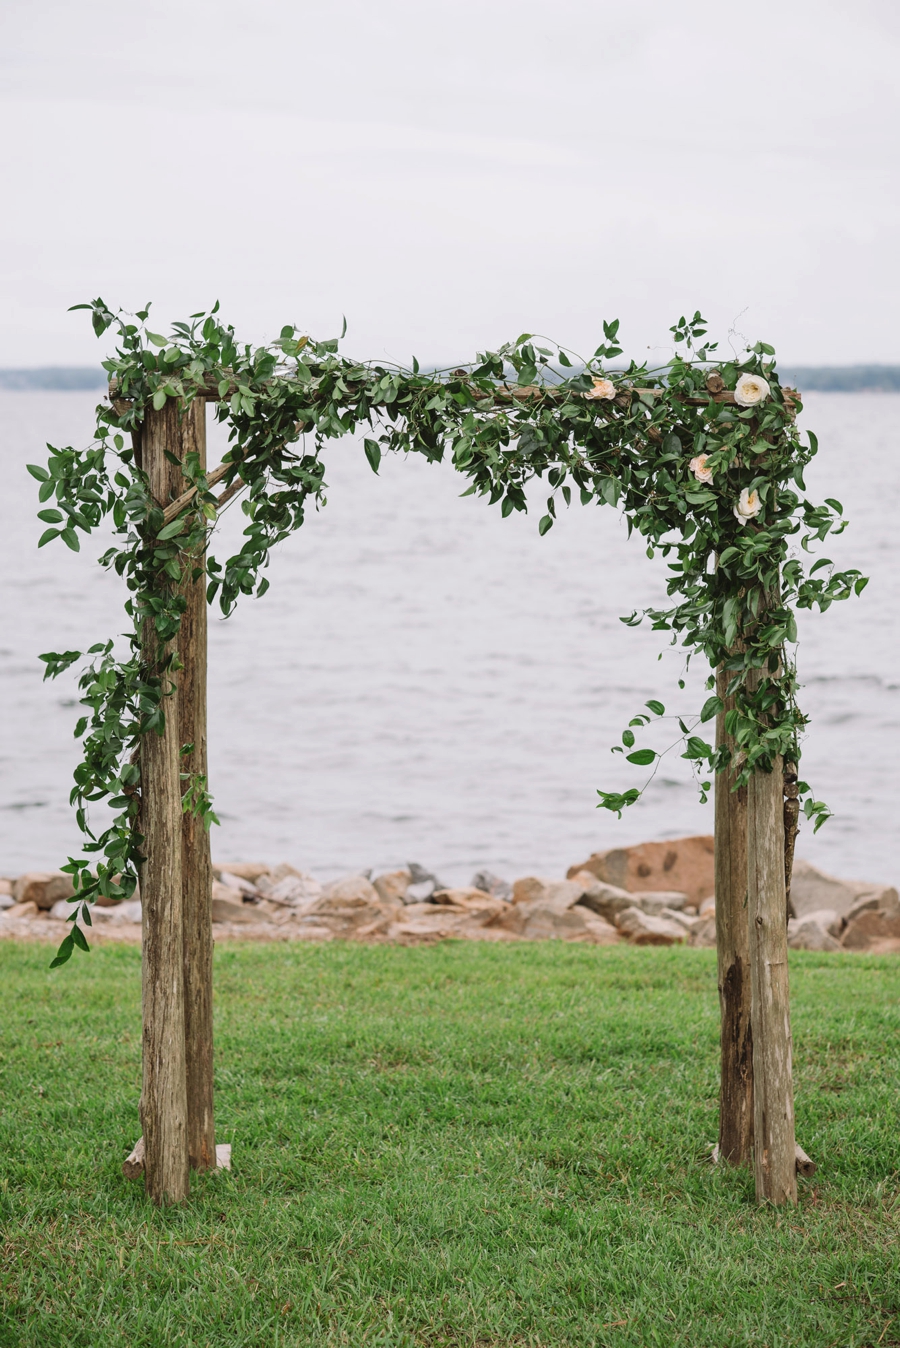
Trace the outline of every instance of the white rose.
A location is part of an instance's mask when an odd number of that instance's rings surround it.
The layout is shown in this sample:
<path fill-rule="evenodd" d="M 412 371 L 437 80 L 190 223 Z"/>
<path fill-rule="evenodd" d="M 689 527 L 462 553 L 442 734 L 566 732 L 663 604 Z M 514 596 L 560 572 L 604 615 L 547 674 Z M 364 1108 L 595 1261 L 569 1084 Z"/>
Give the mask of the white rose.
<path fill-rule="evenodd" d="M 583 395 L 586 399 L 594 400 L 601 399 L 611 399 L 615 397 L 616 391 L 615 386 L 611 380 L 603 378 L 593 377 L 593 388 Z"/>
<path fill-rule="evenodd" d="M 768 382 L 760 376 L 746 373 L 739 377 L 734 392 L 734 399 L 736 404 L 743 407 L 753 406 L 767 398 L 770 391 Z"/>
<path fill-rule="evenodd" d="M 707 467 L 707 461 L 709 456 L 706 454 L 702 454 L 690 460 L 689 467 L 697 480 L 703 483 L 711 483 L 713 479 L 713 470 Z"/>
<path fill-rule="evenodd" d="M 756 517 L 762 508 L 762 502 L 758 493 L 754 490 L 745 487 L 741 493 L 738 501 L 733 508 L 733 512 L 736 518 L 741 525 L 745 524 L 747 520 Z"/>

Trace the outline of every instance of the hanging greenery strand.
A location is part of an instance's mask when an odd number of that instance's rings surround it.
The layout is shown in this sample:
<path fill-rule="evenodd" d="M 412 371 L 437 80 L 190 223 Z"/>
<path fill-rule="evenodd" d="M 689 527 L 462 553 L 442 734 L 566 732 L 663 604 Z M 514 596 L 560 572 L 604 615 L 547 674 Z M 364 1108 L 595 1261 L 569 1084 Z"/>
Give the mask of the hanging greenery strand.
<path fill-rule="evenodd" d="M 466 493 L 487 496 L 504 517 L 527 508 L 526 487 L 535 479 L 545 480 L 550 492 L 537 529 L 543 535 L 553 526 L 560 502 L 618 506 L 652 558 L 659 551 L 668 563 L 670 607 L 622 618 L 632 626 L 644 620 L 728 675 L 726 728 L 735 745 L 738 787 L 782 758 L 796 765 L 806 719 L 797 704 L 795 612 L 859 594 L 867 581 L 857 570 L 837 570 L 827 557 L 806 564 L 810 546 L 847 526 L 838 500 L 815 505 L 805 498 L 804 469 L 818 449 L 814 434 L 802 440 L 796 424 L 799 396 L 779 384 L 772 347 L 759 342 L 739 360 L 717 361 L 699 313 L 671 328 L 679 353 L 661 369 L 608 367 L 621 353 L 617 321 L 604 324 L 604 341 L 588 360 L 527 334 L 463 367 L 436 371 L 351 360 L 339 353 L 339 339 L 317 342 L 290 326 L 269 346 L 240 345 L 214 309 L 173 325 L 168 339 L 148 329 L 149 306 L 134 315 L 114 314 L 100 298 L 87 305 L 97 336 L 117 325 L 117 353 L 103 363 L 110 377 L 110 402 L 97 407 L 96 439 L 86 450 L 52 448 L 47 466 L 28 466 L 40 484 L 42 546 L 57 537 L 77 552 L 80 536 L 110 519 L 117 541 L 99 560 L 126 580 L 132 636 L 124 657 L 110 641 L 91 646 L 79 684 L 85 709 L 74 732 L 84 742 L 71 796 L 87 854 L 67 863 L 87 925 L 95 896 L 127 897 L 134 892 L 142 857 L 139 753 L 141 736 L 162 732 L 171 677 L 180 668 L 177 641 L 187 577 L 207 576 L 207 597 L 229 615 L 241 594 L 264 594 L 270 550 L 303 525 L 306 509 L 324 507 L 326 442 L 362 431 L 364 456 L 376 474 L 386 452 L 419 453 L 432 462 L 447 459 L 470 480 Z M 229 448 L 220 467 L 206 474 L 191 455 L 181 465 L 186 487 L 173 501 L 153 500 L 141 462 L 141 430 L 145 407 L 186 406 L 199 397 L 215 402 L 217 418 L 229 426 Z M 715 693 L 705 701 L 694 726 L 679 719 L 677 741 L 696 770 L 703 799 L 731 756 L 695 732 L 723 708 Z M 220 561 L 210 550 L 220 509 L 239 493 L 246 522 L 240 551 Z M 636 735 L 666 711 L 655 699 L 632 719 L 614 750 L 638 767 L 657 767 L 661 751 L 636 745 Z M 206 781 L 185 775 L 184 808 L 215 822 Z M 598 792 L 601 807 L 621 813 L 645 788 Z M 54 677 L 82 658 L 80 651 L 44 654 L 45 677 Z M 89 806 L 105 798 L 115 815 L 98 837 L 90 831 Z M 819 827 L 829 812 L 800 781 L 805 814 Z M 88 945 L 74 921 L 54 964 Z"/>

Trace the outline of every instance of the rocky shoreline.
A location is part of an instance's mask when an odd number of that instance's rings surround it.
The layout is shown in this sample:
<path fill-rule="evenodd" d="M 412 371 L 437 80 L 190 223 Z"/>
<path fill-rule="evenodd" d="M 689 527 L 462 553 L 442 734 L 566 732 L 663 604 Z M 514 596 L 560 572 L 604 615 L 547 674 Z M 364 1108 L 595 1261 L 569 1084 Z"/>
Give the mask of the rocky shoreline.
<path fill-rule="evenodd" d="M 526 876 L 511 882 L 479 870 L 468 886 L 446 887 L 432 871 L 415 863 L 382 874 L 360 873 L 324 883 L 288 864 L 219 863 L 214 866 L 213 917 L 216 939 L 330 941 L 334 939 L 397 944 L 429 944 L 446 939 L 509 941 L 552 939 L 598 945 L 613 944 L 715 946 L 715 919 L 712 836 L 699 836 L 601 851 L 570 867 L 565 878 Z M 789 922 L 789 945 L 798 949 L 900 952 L 900 903 L 896 888 L 871 882 L 839 880 L 798 858 L 793 871 L 792 900 L 797 916 Z M 0 937 L 59 942 L 73 908 L 71 881 L 62 872 L 29 872 L 15 877 L 0 877 Z M 104 901 L 92 909 L 91 939 L 136 942 L 142 938 L 140 897 L 118 903 Z"/>

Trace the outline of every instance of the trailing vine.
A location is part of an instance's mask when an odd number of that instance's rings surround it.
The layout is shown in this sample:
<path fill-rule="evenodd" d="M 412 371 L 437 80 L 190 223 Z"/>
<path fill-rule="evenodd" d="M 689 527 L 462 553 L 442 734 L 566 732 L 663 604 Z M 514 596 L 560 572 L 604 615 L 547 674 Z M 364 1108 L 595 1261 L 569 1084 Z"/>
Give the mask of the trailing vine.
<path fill-rule="evenodd" d="M 805 717 L 797 703 L 795 610 L 829 605 L 863 589 L 867 579 L 824 558 L 806 564 L 810 546 L 847 525 L 838 500 L 815 505 L 805 498 L 804 470 L 818 447 L 811 432 L 804 444 L 796 425 L 800 397 L 779 384 L 772 347 L 759 342 L 740 359 L 717 361 L 699 313 L 671 328 L 679 353 L 662 368 L 608 368 L 619 355 L 618 322 L 604 323 L 604 341 L 588 360 L 526 334 L 464 367 L 434 371 L 352 360 L 339 353 L 339 339 L 316 341 L 289 325 L 270 346 L 240 345 L 213 308 L 159 336 L 148 327 L 149 306 L 135 315 L 115 314 L 99 299 L 86 306 L 98 337 L 116 325 L 118 348 L 105 365 L 112 397 L 98 406 L 95 440 L 87 449 L 52 448 L 46 467 L 28 465 L 39 482 L 45 531 L 38 546 L 57 538 L 77 552 L 80 536 L 110 519 L 117 542 L 99 560 L 125 579 L 132 633 L 124 656 L 108 641 L 91 647 L 79 684 L 85 710 L 74 731 L 83 742 L 71 797 L 87 855 L 67 863 L 86 922 L 94 897 L 133 895 L 143 858 L 140 828 L 140 741 L 164 726 L 167 694 L 179 667 L 177 645 L 186 578 L 206 575 L 208 601 L 229 615 L 241 595 L 265 593 L 270 552 L 326 502 L 324 450 L 328 441 L 363 430 L 363 453 L 376 474 L 385 453 L 403 451 L 450 462 L 470 480 L 466 494 L 484 495 L 506 515 L 527 509 L 526 487 L 534 479 L 546 479 L 550 493 L 537 529 L 543 536 L 554 524 L 560 502 L 619 506 L 651 556 L 666 558 L 671 606 L 622 619 L 633 626 L 644 619 L 727 677 L 726 728 L 735 745 L 716 748 L 694 732 L 724 707 L 715 693 L 706 700 L 693 727 L 679 719 L 679 743 L 700 777 L 724 770 L 734 757 L 739 785 L 780 757 L 798 764 Z M 229 447 L 219 468 L 204 473 L 195 454 L 181 463 L 185 490 L 173 501 L 154 501 L 141 460 L 141 434 L 147 408 L 186 407 L 200 396 L 213 402 L 217 418 L 229 426 Z M 238 494 L 246 520 L 241 549 L 220 561 L 210 550 L 221 508 Z M 642 711 L 632 719 L 616 750 L 638 767 L 657 765 L 662 754 L 635 741 L 652 717 Z M 206 781 L 186 777 L 183 806 L 214 822 Z M 82 658 L 82 651 L 43 654 L 45 677 L 54 677 Z M 642 794 L 638 787 L 623 792 L 599 791 L 600 806 L 620 813 Z M 89 805 L 106 798 L 115 818 L 97 837 L 90 831 Z M 805 813 L 818 827 L 829 813 L 801 781 Z M 74 922 L 55 963 L 87 942 Z M 666 714 L 662 702 L 645 704 L 654 718 Z"/>

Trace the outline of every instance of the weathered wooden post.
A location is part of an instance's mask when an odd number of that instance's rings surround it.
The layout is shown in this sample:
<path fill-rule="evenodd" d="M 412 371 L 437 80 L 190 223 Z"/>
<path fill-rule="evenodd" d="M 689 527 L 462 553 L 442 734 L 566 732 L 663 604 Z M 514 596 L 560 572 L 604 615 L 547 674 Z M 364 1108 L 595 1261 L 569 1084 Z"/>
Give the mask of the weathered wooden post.
<path fill-rule="evenodd" d="M 125 1167 L 126 1174 L 144 1173 L 147 1191 L 156 1203 L 178 1202 L 189 1194 L 189 1169 L 206 1170 L 216 1166 L 213 1102 L 213 1080 L 211 867 L 209 835 L 202 818 L 182 810 L 182 774 L 207 775 L 206 697 L 207 642 L 205 559 L 199 556 L 187 567 L 181 587 L 187 603 L 177 637 L 160 652 L 155 633 L 147 620 L 144 637 L 145 658 L 152 669 L 176 648 L 181 669 L 161 672 L 165 734 L 148 733 L 141 741 L 142 827 L 147 858 L 141 876 L 143 927 L 143 1079 L 141 1103 L 142 1138 Z M 141 464 L 148 477 L 152 494 L 163 509 L 180 496 L 186 483 L 178 462 L 194 451 L 202 467 L 206 467 L 205 399 L 199 398 L 185 408 L 171 399 L 160 412 L 147 407 L 140 439 Z"/>
<path fill-rule="evenodd" d="M 753 1043 L 751 1023 L 752 990 L 747 905 L 747 867 L 748 787 L 732 790 L 736 771 L 733 766 L 715 778 L 715 879 L 718 982 L 721 1016 L 721 1054 L 718 1158 L 734 1165 L 750 1164 L 753 1145 Z M 734 741 L 725 731 L 725 715 L 734 705 L 734 698 L 725 696 L 729 673 L 721 668 L 717 676 L 717 693 L 725 707 L 716 717 L 716 743 L 734 749 Z"/>
<path fill-rule="evenodd" d="M 777 1204 L 796 1203 L 798 1150 L 796 1146 L 792 1078 L 792 1041 L 790 1024 L 784 834 L 783 767 L 781 757 L 776 757 L 771 772 L 754 771 L 748 787 L 747 876 L 750 958 L 752 978 L 752 1008 L 755 1178 L 757 1200 Z"/>
<path fill-rule="evenodd" d="M 211 895 L 212 875 L 209 832 L 202 818 L 189 811 L 182 817 L 183 944 L 188 1125 L 188 1151 L 191 1168 L 201 1171 L 216 1167 L 213 1097 L 212 957 L 213 949 Z M 207 776 L 207 615 L 205 557 L 198 557 L 186 575 L 183 588 L 187 603 L 177 642 L 183 670 L 179 674 L 179 730 L 181 747 L 194 746 L 181 759 L 181 772 Z M 180 427 L 181 441 L 177 453 L 181 460 L 190 452 L 197 453 L 201 467 L 206 468 L 206 402 L 198 397 L 184 411 Z M 177 489 L 178 493 L 186 486 L 183 479 Z"/>
<path fill-rule="evenodd" d="M 142 964 L 142 1088 L 140 1109 L 145 1187 L 155 1203 L 178 1202 L 189 1194 L 188 1118 L 185 1027 L 181 769 L 178 694 L 171 671 L 159 671 L 159 658 L 170 654 L 176 643 L 171 641 L 160 651 L 152 619 L 146 618 L 143 636 L 144 656 L 151 670 L 159 674 L 163 691 L 172 690 L 161 700 L 166 724 L 162 735 L 152 732 L 141 737 L 141 823 L 146 858 L 141 875 L 143 955 Z M 179 492 L 183 481 L 180 469 L 165 456 L 180 444 L 179 408 L 173 399 L 159 412 L 147 407 L 141 434 L 141 459 L 154 498 L 163 505 Z"/>

